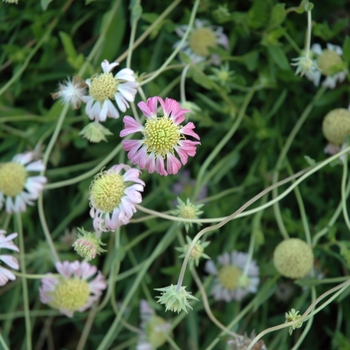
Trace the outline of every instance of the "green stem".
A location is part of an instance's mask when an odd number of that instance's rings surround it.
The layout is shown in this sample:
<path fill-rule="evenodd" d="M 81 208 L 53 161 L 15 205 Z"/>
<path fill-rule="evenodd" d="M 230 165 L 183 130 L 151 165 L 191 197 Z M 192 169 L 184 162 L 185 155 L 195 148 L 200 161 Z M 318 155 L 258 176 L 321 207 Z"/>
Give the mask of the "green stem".
<path fill-rule="evenodd" d="M 23 294 L 23 303 L 25 323 L 26 335 L 25 339 L 26 341 L 26 350 L 32 350 L 31 330 L 30 311 L 29 306 L 28 289 L 26 277 L 21 279 L 22 284 Z M 16 213 L 15 216 L 16 229 L 18 233 L 19 240 L 20 258 L 20 268 L 23 274 L 26 274 L 25 251 L 25 247 L 23 234 L 23 230 L 21 216 L 19 213 Z"/>
<path fill-rule="evenodd" d="M 341 198 L 343 214 L 344 219 L 346 224 L 348 228 L 349 231 L 350 229 L 350 222 L 347 210 L 347 202 L 346 187 L 346 183 L 348 176 L 348 167 L 347 154 L 346 152 L 343 156 L 343 171 L 341 185 Z"/>

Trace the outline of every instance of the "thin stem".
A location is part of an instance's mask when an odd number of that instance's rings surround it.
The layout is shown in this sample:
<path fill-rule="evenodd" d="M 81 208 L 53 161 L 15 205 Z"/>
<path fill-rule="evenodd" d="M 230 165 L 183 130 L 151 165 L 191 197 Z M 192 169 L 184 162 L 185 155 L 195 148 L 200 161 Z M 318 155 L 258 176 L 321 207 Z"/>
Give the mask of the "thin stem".
<path fill-rule="evenodd" d="M 349 231 L 350 229 L 350 222 L 347 210 L 347 205 L 346 186 L 346 182 L 348 175 L 348 167 L 347 154 L 346 152 L 343 156 L 343 171 L 341 185 L 341 197 L 343 216 L 346 224 L 348 228 Z"/>
<path fill-rule="evenodd" d="M 307 11 L 308 21 L 307 31 L 306 38 L 306 43 L 305 47 L 306 51 L 306 55 L 305 53 L 306 58 L 309 58 L 310 53 L 311 39 L 312 24 L 311 11 Z"/>
<path fill-rule="evenodd" d="M 196 0 L 192 10 L 190 20 L 188 26 L 188 27 L 183 37 L 178 45 L 174 50 L 172 53 L 159 69 L 156 71 L 154 73 L 150 78 L 146 79 L 140 83 L 141 86 L 146 84 L 155 79 L 158 75 L 162 73 L 163 71 L 175 57 L 178 53 L 183 45 L 183 44 L 187 39 L 193 26 L 193 25 L 197 11 L 200 1 L 201 0 Z"/>
<path fill-rule="evenodd" d="M 190 64 L 189 64 L 184 67 L 184 68 L 181 75 L 180 88 L 180 93 L 181 103 L 183 103 L 183 105 L 186 101 L 185 86 L 186 76 L 188 71 L 191 66 Z"/>
<path fill-rule="evenodd" d="M 25 323 L 26 335 L 25 339 L 26 341 L 26 350 L 32 350 L 31 327 L 30 313 L 29 304 L 28 291 L 27 280 L 24 278 L 21 279 L 22 284 L 23 296 L 23 303 Z M 23 274 L 26 274 L 25 251 L 25 246 L 24 242 L 22 222 L 21 218 L 21 214 L 16 213 L 15 218 L 16 227 L 18 234 L 19 239 L 20 259 L 20 267 Z"/>

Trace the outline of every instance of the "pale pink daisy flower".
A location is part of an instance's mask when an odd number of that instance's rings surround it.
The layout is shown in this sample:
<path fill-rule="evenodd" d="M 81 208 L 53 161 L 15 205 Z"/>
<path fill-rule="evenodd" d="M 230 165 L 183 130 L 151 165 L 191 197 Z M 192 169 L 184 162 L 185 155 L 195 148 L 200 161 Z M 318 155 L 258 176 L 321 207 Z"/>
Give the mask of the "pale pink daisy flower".
<path fill-rule="evenodd" d="M 12 240 L 17 237 L 18 233 L 13 233 L 5 237 L 6 231 L 4 230 L 0 230 L 0 253 L 3 248 L 18 252 L 19 252 L 18 247 L 14 244 Z M 10 280 L 15 280 L 16 278 L 13 272 L 4 267 L 0 266 L 0 286 L 4 286 Z M 6 264 L 13 269 L 18 270 L 19 268 L 18 260 L 10 255 L 4 255 L 0 254 L 0 261 Z"/>
<path fill-rule="evenodd" d="M 47 304 L 51 307 L 58 310 L 63 314 L 71 318 L 75 311 L 82 312 L 91 307 L 93 303 L 99 299 L 103 291 L 107 286 L 103 275 L 97 270 L 96 266 L 93 266 L 86 262 L 82 262 L 76 261 L 72 262 L 64 261 L 64 263 L 58 262 L 54 265 L 59 274 L 49 274 L 41 280 L 42 285 L 39 289 L 40 299 L 43 304 Z M 91 278 L 96 275 L 92 280 Z"/>
<path fill-rule="evenodd" d="M 112 102 L 114 99 L 120 111 L 125 112 L 129 106 L 128 102 L 133 102 L 139 85 L 135 78 L 134 73 L 131 69 L 127 68 L 121 69 L 114 77 L 111 70 L 120 64 L 115 62 L 110 63 L 106 60 L 104 60 L 101 65 L 103 73 L 94 76 L 85 81 L 89 88 L 89 95 L 83 97 L 83 100 L 86 104 L 86 112 L 90 119 L 102 122 L 104 122 L 107 117 L 115 118 L 119 118 L 119 112 Z"/>
<path fill-rule="evenodd" d="M 158 348 L 167 342 L 167 337 L 163 334 L 168 334 L 168 336 L 171 336 L 171 324 L 161 317 L 157 315 L 151 307 L 146 300 L 141 300 L 140 305 L 140 315 L 142 321 L 140 326 L 141 330 L 136 348 L 136 350 L 153 350 Z"/>
<path fill-rule="evenodd" d="M 137 104 L 147 119 L 145 126 L 142 125 L 133 118 L 129 116 L 124 117 L 125 128 L 121 131 L 120 136 L 123 137 L 140 131 L 144 136 L 142 140 L 122 140 L 123 147 L 128 153 L 128 157 L 133 164 L 138 164 L 141 169 L 147 169 L 149 173 L 156 172 L 161 175 L 176 174 L 182 166 L 186 164 L 189 156 L 193 157 L 196 153 L 196 146 L 201 142 L 186 140 L 185 134 L 199 140 L 199 136 L 192 130 L 196 127 L 191 121 L 184 126 L 180 125 L 185 119 L 185 114 L 189 111 L 181 108 L 179 103 L 173 99 L 167 98 L 164 100 L 156 96 L 148 99 L 146 103 L 142 102 Z M 160 118 L 157 115 L 157 105 L 159 101 L 162 111 Z M 178 155 L 180 160 L 175 156 L 175 150 Z"/>
<path fill-rule="evenodd" d="M 217 258 L 218 262 L 222 266 L 218 269 L 212 260 L 206 262 L 205 271 L 215 276 L 214 283 L 211 293 L 214 297 L 214 299 L 229 302 L 233 300 L 241 301 L 247 294 L 256 292 L 259 284 L 259 268 L 254 260 L 249 262 L 249 257 L 248 254 L 241 252 L 233 251 L 230 253 L 225 253 Z M 245 265 L 249 263 L 249 267 Z"/>
<path fill-rule="evenodd" d="M 83 101 L 83 96 L 85 96 L 86 92 L 87 85 L 83 79 L 75 75 L 72 81 L 69 77 L 64 83 L 59 83 L 59 91 L 55 93 L 51 94 L 53 99 L 61 98 L 62 102 L 65 104 L 71 104 L 73 109 L 78 109 Z"/>
<path fill-rule="evenodd" d="M 196 63 L 207 60 L 209 58 L 216 64 L 220 64 L 220 60 L 219 55 L 211 54 L 208 48 L 210 47 L 214 48 L 220 46 L 227 50 L 229 49 L 229 41 L 227 36 L 223 32 L 223 27 L 210 25 L 208 21 L 204 20 L 196 19 L 188 37 L 186 41 L 182 44 L 181 49 L 184 53 L 188 55 L 193 62 Z M 188 28 L 188 25 L 181 25 L 174 30 L 181 39 L 183 37 Z M 180 40 L 174 44 L 174 49 L 180 45 Z"/>
<path fill-rule="evenodd" d="M 135 204 L 142 203 L 142 197 L 140 192 L 143 192 L 145 184 L 139 177 L 141 173 L 140 170 L 132 168 L 126 164 L 113 165 L 109 170 L 97 174 L 90 186 L 90 207 L 91 205 L 90 215 L 93 219 L 93 225 L 96 232 L 100 233 L 104 231 L 111 231 L 116 229 L 122 225 L 126 225 L 136 211 Z"/>
<path fill-rule="evenodd" d="M 28 176 L 30 172 L 38 172 L 44 170 L 45 167 L 41 160 L 39 160 L 32 162 L 34 153 L 32 152 L 26 152 L 28 153 L 19 154 L 14 157 L 11 162 L 0 163 L 0 208 L 1 210 L 5 201 L 6 211 L 7 213 L 20 212 L 25 212 L 26 208 L 26 205 L 33 205 L 33 200 L 36 200 L 39 196 L 40 192 L 42 191 L 47 180 L 45 176 Z"/>

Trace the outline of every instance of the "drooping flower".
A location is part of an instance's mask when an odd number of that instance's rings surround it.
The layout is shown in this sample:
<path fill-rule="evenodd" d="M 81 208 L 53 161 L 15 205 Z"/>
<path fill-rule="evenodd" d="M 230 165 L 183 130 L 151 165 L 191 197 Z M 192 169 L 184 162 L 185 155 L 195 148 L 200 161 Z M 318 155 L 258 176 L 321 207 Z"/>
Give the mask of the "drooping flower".
<path fill-rule="evenodd" d="M 227 50 L 229 49 L 229 41 L 227 36 L 223 32 L 223 27 L 210 25 L 208 21 L 204 20 L 196 19 L 188 37 L 181 47 L 181 50 L 191 58 L 192 62 L 196 63 L 207 60 L 209 58 L 216 64 L 220 64 L 219 55 L 211 54 L 208 48 L 213 47 L 214 48 L 220 46 Z M 183 37 L 188 28 L 188 25 L 181 25 L 174 30 L 181 39 Z M 180 40 L 174 44 L 175 49 L 180 44 Z"/>
<path fill-rule="evenodd" d="M 326 79 L 322 82 L 322 86 L 334 89 L 337 83 L 345 80 L 348 70 L 345 63 L 342 58 L 343 52 L 341 47 L 328 43 L 327 44 L 327 49 L 322 50 L 321 45 L 316 43 L 312 45 L 311 49 L 316 56 L 316 60 L 314 60 L 314 65 L 310 72 L 306 72 L 306 77 L 313 82 L 316 87 L 320 84 L 321 76 L 322 75 L 326 76 Z"/>
<path fill-rule="evenodd" d="M 83 79 L 78 76 L 74 76 L 73 80 L 69 79 L 69 78 L 65 81 L 63 83 L 59 83 L 59 88 L 58 92 L 51 94 L 53 99 L 61 98 L 64 104 L 71 104 L 73 109 L 78 109 L 83 101 L 83 96 L 86 96 L 86 91 L 87 85 Z"/>
<path fill-rule="evenodd" d="M 304 277 L 312 268 L 314 263 L 314 257 L 312 249 L 306 242 L 298 238 L 291 238 L 284 240 L 278 244 L 274 251 L 273 257 L 273 261 L 275 266 L 277 270 L 281 275 L 286 277 L 295 279 Z"/>
<path fill-rule="evenodd" d="M 0 163 L 0 208 L 1 210 L 5 201 L 6 213 L 21 212 L 26 212 L 26 205 L 33 205 L 33 200 L 36 200 L 43 189 L 44 185 L 47 181 L 46 176 L 29 176 L 29 173 L 41 171 L 45 169 L 45 167 L 41 160 L 31 162 L 33 159 L 33 152 L 29 152 L 16 155 L 10 162 Z"/>
<path fill-rule="evenodd" d="M 296 62 L 290 64 L 293 66 L 296 66 L 297 68 L 295 74 L 295 75 L 299 75 L 299 73 L 302 78 L 306 73 L 313 74 L 318 69 L 316 65 L 315 67 L 315 61 L 310 58 L 305 56 L 302 56 L 297 58 L 291 59 Z"/>
<path fill-rule="evenodd" d="M 114 99 L 120 111 L 125 112 L 129 107 L 129 103 L 134 101 L 137 91 L 138 83 L 135 78 L 134 73 L 131 69 L 127 68 L 121 69 L 114 77 L 111 70 L 120 64 L 115 62 L 110 63 L 106 60 L 104 60 L 101 65 L 103 73 L 94 76 L 85 81 L 89 88 L 89 95 L 83 97 L 83 101 L 86 103 L 86 107 L 85 111 L 91 120 L 96 120 L 101 122 L 105 121 L 107 117 L 115 118 L 119 118 L 119 112 L 112 102 Z"/>
<path fill-rule="evenodd" d="M 162 292 L 160 298 L 159 296 L 155 297 L 158 298 L 157 302 L 166 306 L 166 311 L 170 310 L 171 311 L 179 313 L 183 310 L 187 313 L 187 308 L 193 309 L 192 308 L 188 300 L 199 300 L 190 293 L 186 291 L 186 286 L 181 286 L 178 290 L 177 285 L 172 285 L 162 288 L 154 289 Z"/>
<path fill-rule="evenodd" d="M 135 204 L 142 203 L 142 197 L 140 192 L 143 192 L 145 184 L 139 177 L 141 173 L 140 170 L 132 168 L 126 164 L 113 165 L 108 171 L 103 171 L 96 175 L 90 186 L 90 207 L 91 205 L 90 215 L 93 219 L 93 225 L 96 232 L 100 233 L 104 231 L 111 231 L 116 229 L 122 225 L 126 225 L 136 211 Z M 123 176 L 120 172 L 124 172 Z"/>
<path fill-rule="evenodd" d="M 81 262 L 77 261 L 71 262 L 65 261 L 62 263 L 58 261 L 55 265 L 59 275 L 49 274 L 41 280 L 42 284 L 39 290 L 40 295 L 40 299 L 43 304 L 47 304 L 51 307 L 58 310 L 63 314 L 71 318 L 76 311 L 82 312 L 89 308 L 93 303 L 99 299 L 103 291 L 107 286 L 103 275 L 97 270 L 96 266 L 93 266 L 86 262 Z M 95 275 L 94 279 L 90 279 Z"/>
<path fill-rule="evenodd" d="M 95 120 L 95 121 L 90 123 L 82 129 L 79 133 L 82 137 L 87 139 L 91 142 L 94 143 L 98 143 L 102 141 L 108 142 L 107 141 L 106 136 L 113 135 L 113 133 L 107 128 L 102 125 L 102 124 Z"/>
<path fill-rule="evenodd" d="M 217 258 L 218 262 L 222 266 L 218 269 L 212 260 L 207 261 L 205 267 L 205 271 L 215 276 L 214 283 L 211 293 L 214 297 L 214 299 L 229 302 L 233 300 L 241 301 L 247 294 L 256 292 L 260 280 L 259 277 L 259 268 L 254 260 L 250 262 L 245 276 L 244 273 L 249 258 L 248 254 L 241 252 L 233 251 L 230 253 L 225 253 Z"/>
<path fill-rule="evenodd" d="M 18 233 L 12 233 L 6 237 L 6 230 L 0 230 L 0 253 L 3 248 L 18 252 L 19 252 L 18 247 L 14 244 L 12 240 L 17 237 Z M 0 286 L 4 286 L 10 280 L 15 280 L 16 278 L 13 272 L 8 269 L 3 267 L 0 264 Z M 18 260 L 10 255 L 6 255 L 0 254 L 0 261 L 6 264 L 13 269 L 18 270 L 19 268 Z"/>
<path fill-rule="evenodd" d="M 145 126 L 142 125 L 133 118 L 129 116 L 125 116 L 123 120 L 125 125 L 124 129 L 121 131 L 120 136 L 123 137 L 140 131 L 143 135 L 143 140 L 122 140 L 123 147 L 128 153 L 128 157 L 133 164 L 138 164 L 142 170 L 145 168 L 151 173 L 155 171 L 161 175 L 176 174 L 182 166 L 186 164 L 189 156 L 193 157 L 196 153 L 196 147 L 200 142 L 196 141 L 186 140 L 185 134 L 199 140 L 199 136 L 192 130 L 196 127 L 191 121 L 184 126 L 180 125 L 184 120 L 187 110 L 180 108 L 180 104 L 175 100 L 168 98 L 164 100 L 159 97 L 151 97 L 146 102 L 140 102 L 138 106 L 147 118 Z M 161 117 L 157 117 L 157 105 L 159 101 L 162 109 Z M 180 161 L 175 155 L 176 151 L 180 159 Z"/>
<path fill-rule="evenodd" d="M 142 331 L 139 335 L 138 343 L 136 349 L 137 350 L 153 350 L 158 348 L 166 343 L 167 338 L 165 334 L 171 335 L 171 324 L 161 317 L 157 315 L 153 309 L 150 306 L 146 300 L 141 300 L 140 304 L 141 326 Z"/>

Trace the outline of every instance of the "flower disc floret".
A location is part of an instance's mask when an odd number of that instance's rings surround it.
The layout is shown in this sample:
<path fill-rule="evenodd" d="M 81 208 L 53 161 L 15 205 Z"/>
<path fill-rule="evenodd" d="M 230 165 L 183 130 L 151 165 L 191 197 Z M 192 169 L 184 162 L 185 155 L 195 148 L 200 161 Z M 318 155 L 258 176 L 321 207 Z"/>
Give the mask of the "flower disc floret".
<path fill-rule="evenodd" d="M 116 92 L 117 92 L 118 80 L 114 77 L 112 73 L 103 73 L 92 77 L 90 81 L 90 87 L 89 91 L 91 96 L 96 100 L 102 102 L 108 99 L 113 99 Z"/>
<path fill-rule="evenodd" d="M 242 274 L 242 270 L 235 266 L 229 265 L 225 266 L 223 266 L 218 272 L 218 278 L 222 286 L 226 289 L 233 290 L 237 288 L 238 284 L 237 282 Z"/>
<path fill-rule="evenodd" d="M 199 137 L 193 130 L 196 126 L 191 122 L 182 127 L 181 123 L 185 120 L 185 114 L 188 110 L 180 108 L 180 104 L 176 101 L 172 99 L 166 98 L 165 101 L 159 97 L 153 97 L 144 102 L 137 104 L 146 117 L 146 125 L 144 126 L 130 116 L 125 116 L 123 120 L 125 125 L 124 129 L 121 131 L 120 136 L 123 137 L 140 131 L 143 135 L 143 140 L 122 140 L 123 147 L 128 153 L 128 157 L 133 164 L 138 164 L 141 169 L 146 169 L 151 173 L 156 172 L 161 175 L 176 174 L 182 166 L 186 164 L 189 156 L 194 156 L 196 152 L 196 147 L 200 142 L 190 140 L 186 139 L 186 135 L 199 140 Z M 157 106 L 159 102 L 162 108 L 161 117 L 157 117 Z M 180 159 L 180 161 L 175 155 L 177 153 Z"/>
<path fill-rule="evenodd" d="M 27 205 L 33 205 L 33 200 L 37 199 L 44 186 L 47 181 L 46 177 L 42 176 L 29 176 L 29 173 L 44 170 L 45 168 L 41 160 L 39 160 L 32 162 L 34 156 L 34 152 L 26 152 L 28 153 L 19 154 L 14 157 L 11 162 L 0 163 L 0 209 L 2 209 L 4 202 L 8 213 L 19 212 L 24 212 Z"/>
<path fill-rule="evenodd" d="M 331 111 L 325 116 L 322 125 L 322 130 L 325 137 L 331 144 L 338 145 L 342 144 L 345 140 L 345 136 L 350 135 L 350 111 L 346 109 L 342 108 L 338 108 Z"/>
<path fill-rule="evenodd" d="M 20 192 L 24 190 L 27 176 L 27 173 L 24 166 L 21 164 L 12 162 L 8 162 L 0 165 L 0 191 L 2 191 L 5 196 L 9 196 L 13 197 L 17 196 Z"/>
<path fill-rule="evenodd" d="M 282 276 L 295 279 L 304 277 L 311 269 L 313 265 L 314 259 L 313 253 L 311 248 L 306 242 L 301 240 L 297 238 L 290 238 L 292 239 L 287 239 L 279 243 L 275 249 L 273 256 L 274 265 L 278 271 Z"/>
<path fill-rule="evenodd" d="M 114 230 L 122 225 L 126 225 L 136 211 L 135 205 L 142 202 L 141 192 L 143 191 L 145 184 L 139 177 L 141 172 L 124 164 L 112 166 L 108 171 L 104 171 L 97 175 L 90 186 L 90 207 L 91 205 L 90 215 L 93 219 L 93 225 L 95 230 L 98 234 L 104 231 L 109 231 Z"/>
<path fill-rule="evenodd" d="M 211 28 L 203 27 L 201 28 L 197 28 L 192 31 L 188 38 L 188 42 L 189 46 L 194 53 L 200 56 L 202 56 L 206 57 L 210 55 L 210 51 L 209 53 L 208 47 L 216 47 L 217 45 L 217 39 L 215 33 Z"/>
<path fill-rule="evenodd" d="M 330 76 L 335 74 L 342 63 L 342 59 L 339 54 L 334 51 L 326 49 L 322 51 L 321 55 L 318 56 L 317 61 L 317 65 L 321 72 L 326 76 Z"/>

